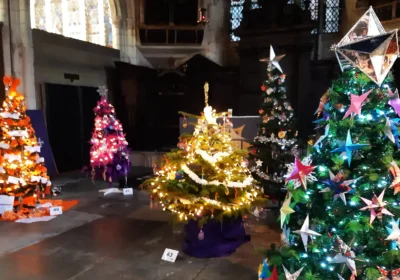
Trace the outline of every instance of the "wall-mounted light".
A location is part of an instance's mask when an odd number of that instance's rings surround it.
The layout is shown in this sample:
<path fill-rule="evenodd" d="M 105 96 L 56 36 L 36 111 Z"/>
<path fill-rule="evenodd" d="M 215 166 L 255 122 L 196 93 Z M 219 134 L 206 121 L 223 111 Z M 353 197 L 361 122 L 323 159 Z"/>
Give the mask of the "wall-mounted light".
<path fill-rule="evenodd" d="M 203 8 L 199 8 L 198 13 L 198 19 L 197 23 L 200 24 L 207 24 L 208 22 L 207 13 L 207 9 Z"/>

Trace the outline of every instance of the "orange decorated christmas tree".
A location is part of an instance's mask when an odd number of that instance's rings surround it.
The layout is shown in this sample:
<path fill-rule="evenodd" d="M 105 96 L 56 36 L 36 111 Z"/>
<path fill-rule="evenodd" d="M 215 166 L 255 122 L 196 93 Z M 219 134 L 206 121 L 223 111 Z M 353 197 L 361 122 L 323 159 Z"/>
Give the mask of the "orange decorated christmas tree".
<path fill-rule="evenodd" d="M 0 135 L 0 194 L 5 194 L 19 196 L 28 196 L 42 194 L 49 190 L 51 184 L 47 175 L 47 170 L 44 164 L 44 159 L 39 156 L 40 150 L 36 136 L 29 117 L 26 113 L 26 108 L 23 95 L 17 89 L 20 83 L 19 79 L 6 76 L 2 79 L 7 91 L 6 97 L 0 110 L 0 126 L 1 130 Z"/>

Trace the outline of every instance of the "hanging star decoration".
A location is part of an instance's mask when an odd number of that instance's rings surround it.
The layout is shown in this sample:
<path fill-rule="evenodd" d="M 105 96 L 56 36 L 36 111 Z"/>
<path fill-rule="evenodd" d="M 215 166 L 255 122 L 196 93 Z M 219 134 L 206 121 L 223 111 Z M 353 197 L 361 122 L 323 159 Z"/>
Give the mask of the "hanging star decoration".
<path fill-rule="evenodd" d="M 388 104 L 394 109 L 398 116 L 400 116 L 400 99 L 398 95 L 399 94 L 395 95 L 395 97 L 389 99 Z"/>
<path fill-rule="evenodd" d="M 399 225 L 400 219 L 399 219 L 396 221 L 394 220 L 391 222 L 392 228 L 388 227 L 386 227 L 387 231 L 388 231 L 389 235 L 386 239 L 392 241 L 391 244 L 391 250 L 394 250 L 400 248 L 400 232 Z"/>
<path fill-rule="evenodd" d="M 278 273 L 276 267 L 274 267 L 272 273 L 269 278 L 266 279 L 268 280 L 279 280 Z"/>
<path fill-rule="evenodd" d="M 322 183 L 327 186 L 327 187 L 320 191 L 320 193 L 331 192 L 335 193 L 334 194 L 334 200 L 338 197 L 340 197 L 345 205 L 347 205 L 345 193 L 346 194 L 348 193 L 353 195 L 354 191 L 349 185 L 350 185 L 358 179 L 347 180 L 343 180 L 343 174 L 341 171 L 335 175 L 329 170 L 330 179 L 328 180 L 323 181 Z"/>
<path fill-rule="evenodd" d="M 269 266 L 267 262 L 267 259 L 264 259 L 262 264 L 259 265 L 259 274 L 258 272 L 259 278 L 261 280 L 268 279 L 268 278 L 271 274 Z"/>
<path fill-rule="evenodd" d="M 304 165 L 296 156 L 294 165 L 292 170 L 288 170 L 290 173 L 285 180 L 287 182 L 292 180 L 296 180 L 300 182 L 300 185 L 295 184 L 295 188 L 299 187 L 301 184 L 306 191 L 307 187 L 307 180 L 310 180 L 315 181 L 316 179 L 312 174 L 313 170 L 318 166 Z"/>
<path fill-rule="evenodd" d="M 329 124 L 325 127 L 325 131 L 323 136 L 322 134 L 316 142 L 315 141 L 314 148 L 320 149 L 320 144 L 327 136 L 328 138 L 330 128 Z"/>
<path fill-rule="evenodd" d="M 294 231 L 294 233 L 298 234 L 301 236 L 305 251 L 307 251 L 308 239 L 309 236 L 321 236 L 321 234 L 309 229 L 309 216 L 308 214 L 300 230 Z"/>
<path fill-rule="evenodd" d="M 371 7 L 359 20 L 333 49 L 335 53 L 342 71 L 351 67 L 355 67 L 359 69 L 378 85 L 381 85 L 397 58 L 399 51 L 397 41 L 397 30 L 386 32 L 379 21 L 375 13 Z"/>
<path fill-rule="evenodd" d="M 351 280 L 355 280 L 355 274 L 352 274 L 350 278 L 348 279 Z M 338 276 L 339 280 L 345 280 L 342 276 L 338 274 Z"/>
<path fill-rule="evenodd" d="M 301 273 L 304 268 L 305 267 L 303 267 L 294 273 L 292 274 L 287 270 L 285 266 L 282 265 L 283 267 L 286 279 L 287 280 L 295 280 L 299 277 Z"/>
<path fill-rule="evenodd" d="M 350 94 L 351 103 L 350 106 L 344 116 L 343 119 L 347 118 L 350 115 L 354 116 L 355 115 L 361 115 L 361 107 L 362 107 L 364 102 L 372 91 L 372 89 L 367 92 L 359 96 L 358 95 Z"/>
<path fill-rule="evenodd" d="M 97 90 L 97 91 L 101 97 L 107 97 L 108 90 L 106 86 L 104 84 L 103 86 L 99 86 Z"/>
<path fill-rule="evenodd" d="M 284 246 L 291 246 L 289 245 L 293 243 L 293 238 L 290 233 L 290 228 L 287 228 L 285 223 L 285 225 L 283 227 L 281 235 L 281 244 Z"/>
<path fill-rule="evenodd" d="M 394 189 L 394 194 L 396 195 L 399 191 L 400 193 L 400 170 L 398 166 L 395 161 L 392 161 L 389 169 L 391 172 L 394 178 L 392 184 L 388 187 Z"/>
<path fill-rule="evenodd" d="M 259 167 L 261 167 L 263 163 L 263 160 L 262 162 L 259 158 L 256 162 L 256 165 Z"/>
<path fill-rule="evenodd" d="M 386 121 L 385 126 L 383 130 L 384 134 L 388 137 L 388 139 L 394 143 L 395 143 L 395 140 L 394 135 L 392 131 L 391 122 L 389 118 L 387 117 L 386 116 Z"/>
<path fill-rule="evenodd" d="M 378 279 L 380 280 L 400 280 L 400 268 L 393 270 L 386 270 L 381 267 L 377 266 L 379 267 L 377 267 L 379 271 L 383 277 L 381 278 Z"/>
<path fill-rule="evenodd" d="M 280 210 L 281 216 L 280 214 L 281 228 L 282 228 L 286 221 L 287 216 L 295 212 L 290 206 L 292 196 L 290 192 L 287 193 L 289 194 L 287 194 L 283 204 Z"/>
<path fill-rule="evenodd" d="M 345 143 L 341 146 L 338 148 L 333 150 L 332 152 L 342 152 L 346 153 L 348 163 L 349 167 L 351 164 L 353 150 L 354 151 L 364 147 L 369 146 L 369 144 L 353 144 L 351 137 L 350 130 L 348 130 L 347 134 L 347 138 Z"/>
<path fill-rule="evenodd" d="M 318 107 L 314 114 L 316 114 L 318 118 L 319 117 L 324 108 L 327 103 L 329 99 L 330 92 L 330 88 L 328 88 L 328 89 L 323 95 L 320 99 L 320 102 Z"/>
<path fill-rule="evenodd" d="M 384 202 L 383 200 L 385 192 L 385 188 L 378 197 L 377 197 L 375 193 L 373 197 L 371 200 L 366 199 L 362 197 L 360 198 L 368 205 L 364 207 L 359 210 L 369 210 L 370 212 L 370 223 L 371 225 L 377 216 L 379 220 L 382 220 L 383 215 L 395 216 L 384 207 L 387 206 L 387 202 Z"/>
<path fill-rule="evenodd" d="M 270 49 L 270 56 L 271 57 L 267 58 L 260 59 L 261 62 L 265 62 L 269 63 L 269 67 L 272 68 L 270 69 L 277 68 L 282 74 L 283 72 L 279 64 L 279 62 L 286 54 L 281 55 L 277 56 L 276 56 L 272 46 L 271 44 Z"/>
<path fill-rule="evenodd" d="M 351 271 L 351 272 L 357 276 L 356 270 L 355 257 L 356 259 L 355 253 L 338 235 L 336 238 L 336 242 L 338 246 L 338 251 L 339 251 L 332 260 L 331 262 L 334 263 L 342 263 L 346 264 Z"/>

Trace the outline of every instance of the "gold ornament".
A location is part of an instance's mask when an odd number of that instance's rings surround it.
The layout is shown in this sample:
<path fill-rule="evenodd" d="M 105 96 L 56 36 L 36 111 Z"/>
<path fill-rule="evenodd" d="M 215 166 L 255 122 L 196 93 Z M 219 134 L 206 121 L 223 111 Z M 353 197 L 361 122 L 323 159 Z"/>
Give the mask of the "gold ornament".
<path fill-rule="evenodd" d="M 286 136 L 286 132 L 285 131 L 281 131 L 278 133 L 278 137 L 282 139 L 283 138 Z"/>

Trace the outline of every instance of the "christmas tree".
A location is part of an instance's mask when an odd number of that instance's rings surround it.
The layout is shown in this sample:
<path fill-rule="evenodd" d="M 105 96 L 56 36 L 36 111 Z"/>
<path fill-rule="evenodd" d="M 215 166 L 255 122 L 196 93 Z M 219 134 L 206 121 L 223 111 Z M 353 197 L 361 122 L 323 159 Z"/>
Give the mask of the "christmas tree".
<path fill-rule="evenodd" d="M 251 168 L 253 175 L 261 184 L 264 188 L 264 192 L 272 198 L 283 198 L 282 190 L 285 180 L 284 176 L 287 169 L 286 164 L 293 162 L 294 156 L 296 153 L 297 143 L 294 113 L 286 94 L 285 75 L 280 67 L 279 62 L 285 55 L 276 56 L 272 46 L 270 48 L 270 57 L 259 60 L 268 63 L 267 70 L 267 79 L 261 87 L 263 102 L 259 111 L 262 120 L 259 129 L 258 136 L 255 137 L 250 158 L 255 164 Z"/>
<path fill-rule="evenodd" d="M 241 150 L 233 150 L 230 141 L 230 126 L 228 122 L 226 113 L 217 114 L 208 103 L 208 84 L 205 85 L 206 103 L 202 116 L 194 116 L 182 112 L 184 116 L 196 118 L 198 122 L 195 126 L 194 133 L 181 135 L 179 139 L 178 148 L 165 155 L 165 162 L 161 169 L 157 171 L 158 176 L 145 182 L 151 189 L 153 194 L 159 201 L 164 210 L 168 209 L 175 214 L 180 220 L 185 221 L 189 219 L 197 220 L 201 224 L 213 218 L 221 221 L 224 216 L 235 217 L 248 213 L 252 203 L 258 199 L 260 193 L 254 186 L 253 179 L 247 167 L 248 162 L 244 157 L 247 153 Z M 217 118 L 221 118 L 223 124 L 218 124 Z"/>
<path fill-rule="evenodd" d="M 400 171 L 393 156 L 398 146 L 398 124 L 400 112 L 400 100 L 390 70 L 398 55 L 397 30 L 386 33 L 372 9 L 369 9 L 350 31 L 334 48 L 343 72 L 333 83 L 330 89 L 321 100 L 319 111 L 324 115 L 317 121 L 323 132 L 315 142 L 312 154 L 306 158 L 307 162 L 296 159 L 288 175 L 288 193 L 281 210 L 282 240 L 283 246 L 278 250 L 271 248 L 267 254 L 268 265 L 276 266 L 281 273 L 288 271 L 297 271 L 304 268 L 298 279 L 398 279 L 400 264 L 400 237 L 399 222 L 400 208 L 398 204 L 397 194 L 400 188 Z"/>
<path fill-rule="evenodd" d="M 18 92 L 17 87 L 21 84 L 19 80 L 12 77 L 4 77 L 3 80 L 7 92 L 6 97 L 0 110 L 0 125 L 1 129 L 0 142 L 0 193 L 3 194 L 13 195 L 22 197 L 41 194 L 44 195 L 46 188 L 50 188 L 51 184 L 47 175 L 47 170 L 44 164 L 44 159 L 39 156 L 40 150 L 34 130 L 31 124 L 29 116 L 27 116 L 24 101 L 24 96 Z"/>
<path fill-rule="evenodd" d="M 118 176 L 125 176 L 125 181 L 131 165 L 129 158 L 128 142 L 126 141 L 122 126 L 118 119 L 116 119 L 114 107 L 106 101 L 107 90 L 105 86 L 103 86 L 98 89 L 101 98 L 94 110 L 95 116 L 95 125 L 91 140 L 90 161 L 92 169 L 92 180 L 97 173 L 102 173 L 104 180 L 111 182 Z"/>

